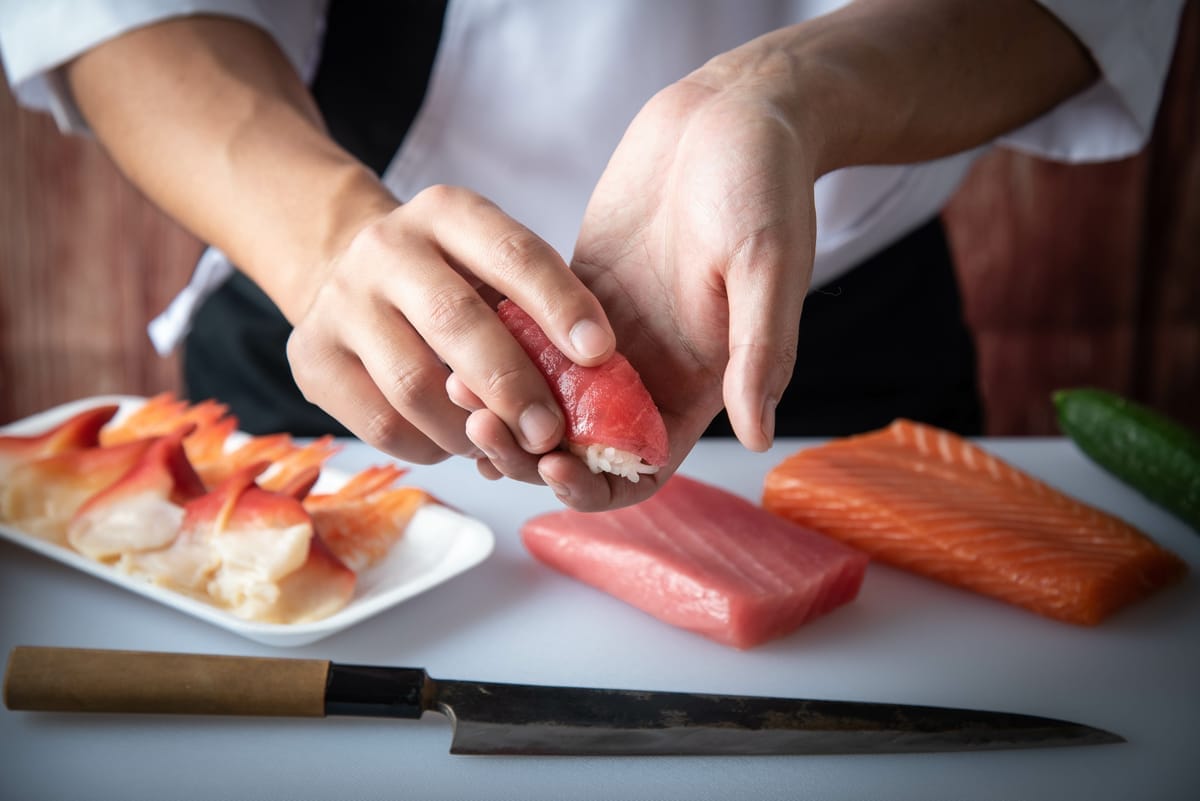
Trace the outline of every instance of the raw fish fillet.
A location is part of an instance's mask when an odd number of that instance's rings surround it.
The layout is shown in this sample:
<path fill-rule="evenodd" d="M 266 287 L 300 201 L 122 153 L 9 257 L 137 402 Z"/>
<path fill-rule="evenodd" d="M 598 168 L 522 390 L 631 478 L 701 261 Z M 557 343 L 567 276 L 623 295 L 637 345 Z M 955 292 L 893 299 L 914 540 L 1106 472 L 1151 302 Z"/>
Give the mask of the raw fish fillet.
<path fill-rule="evenodd" d="M 0 435 L 0 482 L 4 481 L 9 472 L 19 464 L 71 451 L 97 447 L 100 443 L 99 437 L 101 429 L 118 411 L 118 405 L 105 405 L 83 411 L 51 429 L 36 435 Z"/>
<path fill-rule="evenodd" d="M 554 512 L 531 519 L 522 528 L 523 543 L 535 557 L 558 570 L 605 591 L 665 621 L 738 648 L 748 648 L 789 633 L 806 622 L 854 599 L 859 591 L 868 559 L 865 554 L 776 516 L 742 498 L 718 488 L 677 474 L 655 495 L 638 505 L 601 513 Z"/>
<path fill-rule="evenodd" d="M 403 535 L 417 508 L 434 501 L 428 494 L 415 487 L 390 487 L 407 470 L 394 466 L 375 466 L 358 473 L 335 493 L 310 496 L 304 500 L 304 507 L 311 514 L 318 536 L 339 559 L 354 571 L 360 571 L 378 562 Z"/>
<path fill-rule="evenodd" d="M 1183 561 L 1119 519 L 1078 502 L 948 431 L 899 419 L 885 429 L 802 450 L 779 464 L 766 476 L 763 505 L 772 512 L 832 536 L 896 566 L 1012 603 L 1058 620 L 1087 625 L 1096 624 L 1120 608 L 1181 577 L 1187 571 Z"/>
<path fill-rule="evenodd" d="M 497 309 L 500 318 L 546 378 L 565 416 L 567 445 L 586 460 L 595 473 L 603 469 L 637 481 L 638 475 L 667 464 L 669 456 L 668 438 L 662 417 L 638 374 L 625 357 L 617 353 L 599 367 L 578 366 L 555 347 L 533 319 L 515 304 L 506 300 Z M 631 454 L 641 459 L 643 469 L 623 470 L 621 454 Z"/>
<path fill-rule="evenodd" d="M 185 430 L 155 440 L 131 469 L 115 482 L 88 499 L 74 515 L 68 529 L 67 539 L 71 546 L 88 557 L 103 561 L 115 559 L 129 552 L 151 550 L 167 546 L 175 539 L 184 515 L 183 505 L 204 494 L 205 487 L 187 460 L 182 443 Z"/>

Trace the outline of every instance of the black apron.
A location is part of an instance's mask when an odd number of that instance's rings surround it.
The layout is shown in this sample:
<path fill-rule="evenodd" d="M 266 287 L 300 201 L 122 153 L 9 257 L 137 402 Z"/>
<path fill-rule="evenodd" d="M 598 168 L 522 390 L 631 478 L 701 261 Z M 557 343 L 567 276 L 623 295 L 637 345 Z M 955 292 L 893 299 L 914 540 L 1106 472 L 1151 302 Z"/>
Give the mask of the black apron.
<path fill-rule="evenodd" d="M 797 361 L 793 377 L 777 409 L 776 436 L 840 436 L 878 428 L 901 416 L 969 435 L 982 434 L 983 415 L 977 385 L 974 345 L 963 318 L 956 276 L 941 221 L 935 218 L 806 299 L 799 332 Z M 330 4 L 322 58 L 311 90 L 335 140 L 380 175 L 390 162 L 422 102 L 441 31 L 445 2 L 360 4 L 336 0 Z M 228 405 L 244 430 L 257 434 L 284 431 L 300 436 L 349 435 L 345 428 L 304 399 L 295 384 L 285 354 L 291 327 L 269 298 L 243 274 L 238 271 L 200 306 L 184 344 L 184 377 L 190 400 L 214 398 Z M 731 436 L 724 412 L 710 425 L 707 436 Z"/>

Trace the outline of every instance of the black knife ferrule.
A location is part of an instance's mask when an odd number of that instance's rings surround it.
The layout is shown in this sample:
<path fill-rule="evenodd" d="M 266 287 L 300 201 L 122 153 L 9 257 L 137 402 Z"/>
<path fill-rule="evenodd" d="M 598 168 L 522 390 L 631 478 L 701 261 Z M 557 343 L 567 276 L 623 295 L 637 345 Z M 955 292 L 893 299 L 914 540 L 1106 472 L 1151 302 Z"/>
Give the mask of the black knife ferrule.
<path fill-rule="evenodd" d="M 424 708 L 423 699 L 427 677 L 425 670 L 413 668 L 396 668 L 333 664 L 329 668 L 325 696 L 325 714 L 330 715 L 343 715 L 408 718 L 419 718 Z"/>

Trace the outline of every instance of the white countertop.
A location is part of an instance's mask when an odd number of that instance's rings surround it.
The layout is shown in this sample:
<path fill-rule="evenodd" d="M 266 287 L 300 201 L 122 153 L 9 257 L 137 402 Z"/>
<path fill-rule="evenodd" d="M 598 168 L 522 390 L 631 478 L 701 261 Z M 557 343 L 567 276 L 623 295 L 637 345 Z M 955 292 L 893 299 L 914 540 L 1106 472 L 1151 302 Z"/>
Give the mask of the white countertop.
<path fill-rule="evenodd" d="M 22 644 L 308 657 L 349 663 L 418 666 L 442 678 L 901 702 L 996 709 L 1068 719 L 1114 731 L 1129 742 L 1098 747 L 968 753 L 829 757 L 619 758 L 462 757 L 449 755 L 450 724 L 438 714 L 416 721 L 344 718 L 310 720 L 83 715 L 0 711 L 0 798 L 7 799 L 390 799 L 922 799 L 1200 799 L 1200 535 L 1087 462 L 1069 443 L 1056 439 L 982 440 L 984 447 L 1077 497 L 1120 515 L 1184 558 L 1193 571 L 1185 581 L 1091 629 L 1078 628 L 879 565 L 872 565 L 857 601 L 781 640 L 742 653 L 674 628 L 538 564 L 523 550 L 517 532 L 522 520 L 558 505 L 546 488 L 482 480 L 465 460 L 414 469 L 406 480 L 421 485 L 495 529 L 496 549 L 485 563 L 359 625 L 305 647 L 281 649 L 252 642 L 7 542 L 0 542 L 0 653 Z M 750 454 L 731 441 L 703 441 L 682 471 L 757 500 L 765 472 L 805 442 L 782 441 L 768 454 Z M 384 459 L 362 444 L 352 443 L 330 464 L 351 472 Z"/>

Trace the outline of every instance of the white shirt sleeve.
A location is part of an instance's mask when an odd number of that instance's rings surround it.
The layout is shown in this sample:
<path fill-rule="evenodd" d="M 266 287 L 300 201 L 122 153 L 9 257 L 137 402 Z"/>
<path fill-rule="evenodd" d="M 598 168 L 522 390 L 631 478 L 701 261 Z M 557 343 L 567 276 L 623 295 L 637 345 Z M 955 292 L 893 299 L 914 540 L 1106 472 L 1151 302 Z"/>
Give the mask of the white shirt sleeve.
<path fill-rule="evenodd" d="M 272 35 L 292 63 L 307 80 L 315 69 L 324 17 L 324 0 L 104 0 L 0 0 L 0 55 L 9 82 L 18 101 L 27 107 L 51 112 L 63 132 L 82 132 L 88 130 L 60 74 L 59 67 L 86 50 L 128 31 L 169 18 L 197 14 L 213 14 L 238 18 L 258 26 Z"/>
<path fill-rule="evenodd" d="M 1037 0 L 1084 44 L 1099 68 L 1101 78 L 1089 88 L 1025 126 L 1001 138 L 997 144 L 1066 163 L 1111 160 L 1130 156 L 1142 149 L 1150 137 L 1172 56 L 1184 0 Z"/>

